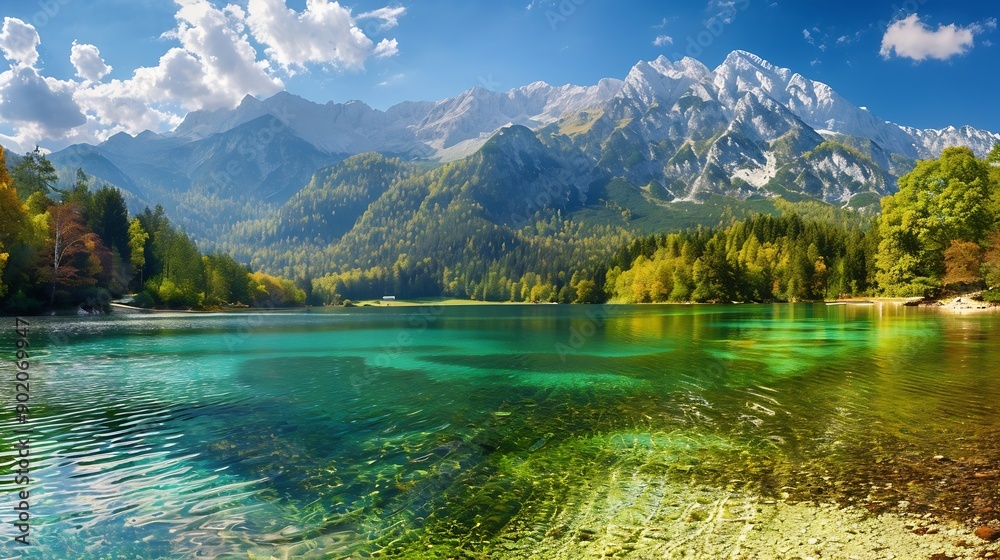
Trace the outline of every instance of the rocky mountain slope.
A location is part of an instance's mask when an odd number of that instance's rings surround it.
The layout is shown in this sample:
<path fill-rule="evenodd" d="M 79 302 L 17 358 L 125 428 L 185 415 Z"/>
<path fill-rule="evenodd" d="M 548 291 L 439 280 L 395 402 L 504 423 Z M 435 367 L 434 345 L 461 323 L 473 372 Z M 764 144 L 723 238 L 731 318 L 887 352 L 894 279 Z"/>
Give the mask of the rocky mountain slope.
<path fill-rule="evenodd" d="M 984 156 L 1000 135 L 968 127 L 922 130 L 889 123 L 838 95 L 830 86 L 774 65 L 748 52 L 734 51 L 714 70 L 691 58 L 672 62 L 663 57 L 634 65 L 623 80 L 606 79 L 593 86 L 553 86 L 540 82 L 503 92 L 478 87 L 438 102 L 404 102 L 382 112 L 359 101 L 317 104 L 285 92 L 261 101 L 248 95 L 236 109 L 192 112 L 174 131 L 164 134 L 117 135 L 97 146 L 77 145 L 52 155 L 53 161 L 68 177 L 77 166 L 132 193 L 134 204 L 160 203 L 192 232 L 209 238 L 222 233 L 235 222 L 269 215 L 300 191 L 317 171 L 358 153 L 377 152 L 425 167 L 475 156 L 502 128 L 517 125 L 515 136 L 533 135 L 539 142 L 520 143 L 551 152 L 540 159 L 561 162 L 540 168 L 537 185 L 572 184 L 584 201 L 592 182 L 617 180 L 657 205 L 681 201 L 699 202 L 716 195 L 746 199 L 774 197 L 817 199 L 839 205 L 866 206 L 895 189 L 897 178 L 911 169 L 917 159 L 937 156 L 946 146 L 965 145 Z M 482 200 L 494 200 L 497 218 L 533 212 L 532 203 L 508 196 L 504 170 L 494 170 L 496 180 L 485 180 L 483 188 L 496 189 Z"/>

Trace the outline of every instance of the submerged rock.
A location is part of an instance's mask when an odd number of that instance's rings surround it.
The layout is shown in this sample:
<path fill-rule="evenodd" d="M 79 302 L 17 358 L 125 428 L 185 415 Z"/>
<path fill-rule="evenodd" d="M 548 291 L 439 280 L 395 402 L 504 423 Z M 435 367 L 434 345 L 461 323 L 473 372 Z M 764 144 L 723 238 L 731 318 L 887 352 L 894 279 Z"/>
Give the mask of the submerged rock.
<path fill-rule="evenodd" d="M 981 539 L 988 541 L 993 541 L 1000 537 L 1000 531 L 999 531 L 988 526 L 982 526 L 975 530 L 974 534 Z"/>

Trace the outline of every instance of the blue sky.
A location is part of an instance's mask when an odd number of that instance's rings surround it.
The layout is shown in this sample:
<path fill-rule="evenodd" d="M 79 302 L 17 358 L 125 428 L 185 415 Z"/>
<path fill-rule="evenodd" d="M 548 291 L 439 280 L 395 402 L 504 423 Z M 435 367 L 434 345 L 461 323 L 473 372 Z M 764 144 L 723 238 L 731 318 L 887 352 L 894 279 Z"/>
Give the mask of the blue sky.
<path fill-rule="evenodd" d="M 0 142 L 20 152 L 37 142 L 52 150 L 79 141 L 97 142 L 118 131 L 169 130 L 190 110 L 233 107 L 247 92 L 263 98 L 283 89 L 318 102 L 358 99 L 381 109 L 404 100 L 439 100 L 475 86 L 504 90 L 537 81 L 590 85 L 605 77 L 624 78 L 637 60 L 692 55 L 713 69 L 733 49 L 752 51 L 775 64 L 827 83 L 852 103 L 868 107 L 882 118 L 910 126 L 938 128 L 965 124 L 1000 132 L 1000 111 L 995 110 L 1000 74 L 998 4 L 984 1 L 903 0 L 877 1 L 705 0 L 681 2 L 615 2 L 608 0 L 524 0 L 512 1 L 404 0 L 398 3 L 367 0 L 339 4 L 325 0 L 25 0 L 2 3 L 0 42 Z"/>

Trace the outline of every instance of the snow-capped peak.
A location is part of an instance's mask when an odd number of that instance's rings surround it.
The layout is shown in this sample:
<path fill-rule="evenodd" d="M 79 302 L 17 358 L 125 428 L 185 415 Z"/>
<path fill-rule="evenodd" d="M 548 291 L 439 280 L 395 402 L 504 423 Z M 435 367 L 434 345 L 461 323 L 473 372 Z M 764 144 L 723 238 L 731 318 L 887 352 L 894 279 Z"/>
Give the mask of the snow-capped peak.
<path fill-rule="evenodd" d="M 708 68 L 696 60 L 687 57 L 673 64 L 665 57 L 661 56 L 651 62 L 640 61 L 631 69 L 625 81 L 619 97 L 637 102 L 644 111 L 654 104 L 671 106 L 695 84 L 703 80 L 709 73 Z"/>

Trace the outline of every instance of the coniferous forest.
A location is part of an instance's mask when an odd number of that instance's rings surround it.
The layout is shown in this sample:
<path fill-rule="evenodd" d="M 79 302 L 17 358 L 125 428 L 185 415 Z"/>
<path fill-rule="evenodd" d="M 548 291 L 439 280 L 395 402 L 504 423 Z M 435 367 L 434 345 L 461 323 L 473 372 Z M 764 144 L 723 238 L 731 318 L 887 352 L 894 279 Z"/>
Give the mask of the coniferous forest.
<path fill-rule="evenodd" d="M 87 312 L 108 312 L 111 300 L 136 293 L 133 303 L 140 306 L 186 309 L 212 308 L 226 304 L 265 306 L 304 305 L 305 293 L 290 281 L 250 270 L 224 253 L 203 255 L 189 236 L 172 224 L 160 206 L 131 216 L 120 190 L 106 185 L 95 189 L 85 173 L 78 171 L 73 189 L 57 190 L 58 175 L 50 162 L 38 149 L 28 152 L 8 174 L 4 150 L 0 147 L 0 300 L 5 311 L 23 314 L 77 308 Z"/>
<path fill-rule="evenodd" d="M 0 296 L 6 311 L 25 313 L 77 307 L 106 310 L 109 301 L 132 293 L 135 306 L 198 309 L 236 305 L 277 307 L 334 304 L 389 295 L 405 298 L 440 297 L 495 301 L 580 303 L 619 302 L 764 302 L 818 300 L 852 296 L 914 297 L 980 291 L 987 300 L 1000 300 L 1000 145 L 982 160 L 966 148 L 948 148 L 938 159 L 923 161 L 900 179 L 898 192 L 882 199 L 879 212 L 866 212 L 815 201 L 771 199 L 762 208 L 730 198 L 718 215 L 719 202 L 703 204 L 704 213 L 688 222 L 664 218 L 613 178 L 585 193 L 546 179 L 544 160 L 528 175 L 507 169 L 489 146 L 468 159 L 428 169 L 376 154 L 357 155 L 321 172 L 270 217 L 240 222 L 211 245 L 216 252 L 204 255 L 194 239 L 172 223 L 161 206 L 130 215 L 121 191 L 112 186 L 96 185 L 80 170 L 71 189 L 57 189 L 58 177 L 50 162 L 37 149 L 27 154 L 7 173 L 7 164 L 0 165 Z"/>
<path fill-rule="evenodd" d="M 359 156 L 342 163 L 291 200 L 276 219 L 240 224 L 238 238 L 262 239 L 265 248 L 243 255 L 288 276 L 311 279 L 315 302 L 334 303 L 391 294 L 407 297 L 442 296 L 476 300 L 575 303 L 611 301 L 623 302 L 798 301 L 854 296 L 908 297 L 972 291 L 996 286 L 1000 171 L 994 164 L 1000 157 L 1000 148 L 983 160 L 964 148 L 947 149 L 939 159 L 922 162 L 900 181 L 900 192 L 883 200 L 878 214 L 811 201 L 790 202 L 774 198 L 768 212 L 756 212 L 735 204 L 717 217 L 702 217 L 711 227 L 670 228 L 669 224 L 640 225 L 609 196 L 600 212 L 566 205 L 539 211 L 516 227 L 497 225 L 489 201 L 477 200 L 469 186 L 482 182 L 475 168 L 453 164 L 422 174 L 376 155 Z M 381 198 L 367 210 L 350 210 L 352 201 Z M 357 177 L 404 177 L 376 185 Z M 371 166 L 390 166 L 391 172 L 365 173 Z M 347 213 L 347 224 L 329 221 Z M 650 235 L 635 234 L 644 228 L 658 231 Z"/>

